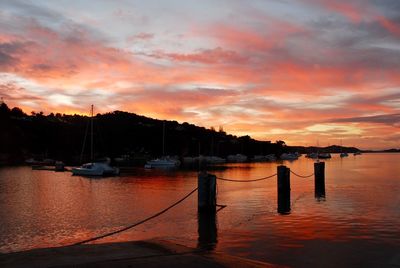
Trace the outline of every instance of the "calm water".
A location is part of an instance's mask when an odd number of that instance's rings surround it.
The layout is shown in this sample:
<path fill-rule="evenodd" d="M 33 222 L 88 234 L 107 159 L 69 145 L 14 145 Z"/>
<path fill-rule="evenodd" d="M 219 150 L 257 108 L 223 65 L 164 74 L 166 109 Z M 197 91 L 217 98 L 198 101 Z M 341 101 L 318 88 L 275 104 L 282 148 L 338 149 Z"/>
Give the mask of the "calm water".
<path fill-rule="evenodd" d="M 197 214 L 197 195 L 193 195 L 183 203 L 160 217 L 126 232 L 100 241 L 105 242 L 156 238 L 167 239 L 192 247 L 198 246 L 199 232 L 201 241 L 215 244 L 215 250 L 259 260 L 299 267 L 397 267 L 400 263 L 400 154 L 365 154 L 341 159 L 336 155 L 326 162 L 326 201 L 319 201 L 314 198 L 313 178 L 304 179 L 291 175 L 292 201 L 292 210 L 290 215 L 280 215 L 276 213 L 276 177 L 263 181 L 247 183 L 237 183 L 218 181 L 218 204 L 228 205 L 217 214 L 215 221 L 200 219 L 200 229 Z M 28 167 L 0 168 L 0 252 L 20 251 L 33 248 L 65 245 L 126 226 L 153 214 L 179 199 L 197 186 L 197 173 L 190 171 L 164 171 L 136 169 L 133 174 L 115 178 L 93 179 L 74 177 L 69 173 L 56 173 L 48 171 L 33 171 Z M 211 172 L 221 177 L 236 179 L 254 179 L 276 173 L 277 163 L 255 163 L 251 164 L 231 164 L 225 169 Z M 302 157 L 296 161 L 283 163 L 297 173 L 307 175 L 313 173 L 313 161 Z"/>

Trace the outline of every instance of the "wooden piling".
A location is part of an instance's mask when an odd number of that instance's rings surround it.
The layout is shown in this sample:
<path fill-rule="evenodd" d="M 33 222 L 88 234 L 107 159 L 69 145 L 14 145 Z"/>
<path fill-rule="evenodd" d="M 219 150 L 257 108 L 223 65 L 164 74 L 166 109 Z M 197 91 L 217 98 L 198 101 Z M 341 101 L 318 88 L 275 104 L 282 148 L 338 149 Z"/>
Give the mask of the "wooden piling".
<path fill-rule="evenodd" d="M 198 241 L 197 248 L 203 250 L 211 250 L 215 249 L 217 242 L 217 238 L 218 234 L 216 218 L 216 211 L 204 212 L 205 211 L 201 212 L 198 212 Z"/>
<path fill-rule="evenodd" d="M 289 213 L 291 209 L 290 202 L 290 169 L 285 166 L 281 165 L 277 167 L 277 184 L 278 206 L 278 210 L 277 208 L 278 213 L 283 214 L 287 214 Z"/>
<path fill-rule="evenodd" d="M 216 210 L 216 176 L 215 176 L 204 171 L 199 173 L 198 178 L 198 211 L 201 212 L 215 212 Z"/>
<path fill-rule="evenodd" d="M 315 185 L 315 197 L 319 199 L 320 198 L 325 198 L 325 162 L 318 162 L 314 163 Z"/>

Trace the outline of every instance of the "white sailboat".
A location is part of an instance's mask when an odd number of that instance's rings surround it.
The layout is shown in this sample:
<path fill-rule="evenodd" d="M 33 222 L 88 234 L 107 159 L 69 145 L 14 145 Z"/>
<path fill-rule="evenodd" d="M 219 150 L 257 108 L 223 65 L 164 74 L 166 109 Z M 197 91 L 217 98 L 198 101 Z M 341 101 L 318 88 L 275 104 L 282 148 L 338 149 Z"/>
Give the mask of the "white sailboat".
<path fill-rule="evenodd" d="M 299 155 L 295 153 L 283 153 L 282 155 L 281 153 L 280 159 L 283 160 L 297 160 L 299 157 Z"/>
<path fill-rule="evenodd" d="M 228 155 L 227 157 L 227 161 L 230 162 L 240 163 L 248 161 L 247 160 L 247 156 L 242 154 L 237 154 L 233 155 Z"/>
<path fill-rule="evenodd" d="M 341 150 L 340 157 L 343 158 L 344 157 L 348 157 L 348 153 L 347 152 L 343 152 L 342 139 L 340 143 Z"/>
<path fill-rule="evenodd" d="M 163 129 L 162 144 L 162 148 L 163 156 L 159 158 L 148 161 L 147 162 L 144 167 L 148 169 L 155 168 L 174 168 L 179 166 L 180 165 L 180 161 L 179 160 L 172 157 L 168 156 L 165 155 L 165 121 L 163 121 Z"/>
<path fill-rule="evenodd" d="M 91 107 L 91 119 L 90 123 L 91 127 L 91 149 L 90 153 L 92 162 L 81 165 L 83 166 L 73 168 L 71 169 L 73 175 L 87 176 L 111 176 L 118 175 L 119 173 L 119 169 L 110 166 L 110 159 L 108 159 L 108 158 L 103 161 L 93 161 L 94 157 L 93 150 L 93 104 Z"/>

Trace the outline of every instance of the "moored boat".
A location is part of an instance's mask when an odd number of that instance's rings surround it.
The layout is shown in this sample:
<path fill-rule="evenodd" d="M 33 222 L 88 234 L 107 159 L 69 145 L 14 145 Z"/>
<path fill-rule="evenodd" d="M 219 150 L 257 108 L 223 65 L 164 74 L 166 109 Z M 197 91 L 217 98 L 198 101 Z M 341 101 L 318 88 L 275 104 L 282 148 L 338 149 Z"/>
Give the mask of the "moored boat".
<path fill-rule="evenodd" d="M 227 161 L 223 158 L 216 156 L 205 156 L 204 159 L 205 162 L 209 164 L 221 164 L 226 162 Z"/>
<path fill-rule="evenodd" d="M 317 153 L 313 152 L 315 153 L 310 153 L 305 156 L 308 158 L 314 159 L 318 158 L 318 153 Z"/>
<path fill-rule="evenodd" d="M 94 157 L 93 142 L 93 104 L 91 107 L 91 140 L 90 155 L 92 162 L 86 163 L 79 167 L 75 167 L 71 169 L 73 175 L 88 176 L 112 176 L 119 175 L 119 168 L 115 168 L 110 166 L 111 160 L 108 158 L 106 158 L 101 161 L 93 161 Z M 82 156 L 83 154 L 83 148 L 82 150 Z M 86 141 L 86 136 L 85 139 Z"/>
<path fill-rule="evenodd" d="M 331 154 L 329 153 L 319 153 L 318 156 L 319 159 L 327 159 L 331 158 Z"/>
<path fill-rule="evenodd" d="M 228 155 L 227 157 L 227 161 L 232 162 L 238 162 L 238 163 L 242 162 L 246 162 L 247 160 L 247 156 L 242 154 L 238 154 L 234 155 Z"/>
<path fill-rule="evenodd" d="M 172 168 L 179 167 L 180 163 L 180 161 L 176 159 L 175 159 L 167 156 L 163 157 L 155 159 L 149 161 L 148 160 L 144 167 L 149 169 L 152 168 Z"/>
<path fill-rule="evenodd" d="M 88 176 L 114 176 L 119 175 L 119 169 L 110 166 L 109 163 L 105 162 L 91 162 L 93 163 L 88 163 L 84 164 L 80 167 L 76 167 L 71 169 L 73 175 Z"/>
<path fill-rule="evenodd" d="M 297 155 L 299 154 L 293 153 L 283 153 L 280 157 L 281 160 L 297 160 L 299 156 Z"/>
<path fill-rule="evenodd" d="M 155 168 L 174 168 L 179 167 L 181 163 L 180 162 L 177 158 L 168 156 L 165 155 L 165 121 L 163 121 L 162 140 L 162 150 L 163 156 L 159 158 L 154 159 L 147 161 L 144 167 L 144 168 L 148 169 Z"/>

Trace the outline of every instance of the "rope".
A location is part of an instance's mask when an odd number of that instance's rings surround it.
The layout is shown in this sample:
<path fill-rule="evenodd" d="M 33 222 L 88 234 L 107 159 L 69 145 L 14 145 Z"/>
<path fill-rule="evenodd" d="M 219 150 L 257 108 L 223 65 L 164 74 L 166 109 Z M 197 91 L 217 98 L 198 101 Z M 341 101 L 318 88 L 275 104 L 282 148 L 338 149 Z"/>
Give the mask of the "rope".
<path fill-rule="evenodd" d="M 86 243 L 101 239 L 127 230 L 137 226 L 146 222 L 161 215 L 182 202 L 199 189 L 197 188 L 196 188 L 179 200 L 163 210 L 143 220 L 131 225 L 112 232 L 98 236 L 88 239 L 69 245 L 70 246 L 80 245 Z"/>
<path fill-rule="evenodd" d="M 226 205 L 220 205 L 216 204 L 216 207 L 219 207 L 218 211 L 217 209 L 216 211 L 217 213 L 226 207 L 228 206 Z"/>
<path fill-rule="evenodd" d="M 239 180 L 227 179 L 219 177 L 216 178 L 219 180 L 220 180 L 232 182 L 252 182 L 264 180 L 275 176 L 277 175 L 275 172 L 275 174 L 265 177 L 257 179 L 249 180 Z"/>
<path fill-rule="evenodd" d="M 296 173 L 291 170 L 289 171 L 296 176 L 303 178 L 307 178 L 312 176 L 315 174 L 313 173 L 310 175 L 306 176 L 300 175 Z"/>

